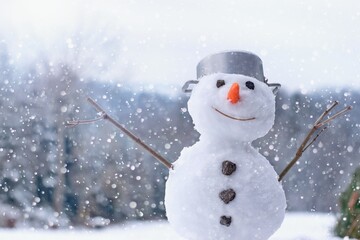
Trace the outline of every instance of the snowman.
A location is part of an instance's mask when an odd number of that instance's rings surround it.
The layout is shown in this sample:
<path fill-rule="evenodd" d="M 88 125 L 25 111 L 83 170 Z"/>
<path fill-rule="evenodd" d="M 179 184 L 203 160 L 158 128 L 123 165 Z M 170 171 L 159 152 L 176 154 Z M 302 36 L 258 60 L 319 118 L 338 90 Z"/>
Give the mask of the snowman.
<path fill-rule="evenodd" d="M 183 150 L 179 158 L 174 164 L 166 184 L 165 204 L 168 220 L 178 234 L 189 240 L 226 240 L 230 239 L 249 240 L 261 240 L 268 239 L 280 226 L 284 218 L 286 205 L 285 195 L 281 185 L 278 181 L 278 176 L 266 158 L 261 155 L 250 143 L 256 139 L 265 135 L 273 126 L 275 115 L 275 96 L 274 92 L 280 84 L 268 84 L 264 77 L 261 59 L 250 52 L 221 52 L 210 56 L 201 61 L 197 67 L 198 81 L 192 81 L 184 86 L 188 92 L 191 83 L 196 83 L 192 90 L 191 96 L 188 102 L 188 109 L 197 130 L 200 134 L 200 139 L 196 144 Z"/>

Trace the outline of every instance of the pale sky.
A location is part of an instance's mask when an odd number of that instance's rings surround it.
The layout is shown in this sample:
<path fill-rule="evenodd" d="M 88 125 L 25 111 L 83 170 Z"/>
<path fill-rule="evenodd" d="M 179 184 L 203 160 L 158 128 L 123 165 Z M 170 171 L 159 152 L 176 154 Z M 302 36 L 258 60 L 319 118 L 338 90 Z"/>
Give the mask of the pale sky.
<path fill-rule="evenodd" d="M 263 59 L 265 74 L 270 82 L 279 82 L 285 88 L 304 92 L 331 86 L 339 88 L 360 88 L 360 4 L 359 0 L 340 1 L 306 0 L 302 1 L 278 0 L 214 1 L 210 0 L 186 1 L 141 1 L 135 0 L 113 1 L 80 1 L 20 0 L 10 1 L 0 0 L 0 43 L 8 44 L 14 63 L 33 64 L 42 56 L 47 55 L 50 62 L 66 59 L 77 64 L 83 75 L 96 75 L 100 79 L 110 79 L 120 82 L 129 82 L 156 89 L 171 86 L 172 91 L 178 91 L 186 80 L 196 78 L 196 65 L 204 56 L 226 50 L 247 50 L 257 54 Z"/>

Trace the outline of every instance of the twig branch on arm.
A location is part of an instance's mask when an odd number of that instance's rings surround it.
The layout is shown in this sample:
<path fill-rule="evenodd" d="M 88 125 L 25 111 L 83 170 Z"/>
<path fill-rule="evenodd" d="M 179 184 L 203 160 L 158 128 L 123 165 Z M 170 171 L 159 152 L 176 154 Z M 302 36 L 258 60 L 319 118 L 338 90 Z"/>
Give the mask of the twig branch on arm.
<path fill-rule="evenodd" d="M 104 118 L 104 114 L 101 114 L 101 116 L 97 118 L 93 119 L 85 120 L 79 120 L 67 121 L 66 124 L 67 127 L 74 127 L 80 124 L 88 124 L 93 123 L 97 121 L 105 119 Z"/>
<path fill-rule="evenodd" d="M 313 139 L 310 143 L 309 142 L 303 150 L 304 153 L 307 149 L 309 147 L 314 143 L 321 134 L 322 133 L 327 129 L 326 125 L 325 127 L 321 129 L 318 133 Z"/>
<path fill-rule="evenodd" d="M 298 149 L 297 149 L 296 153 L 294 157 L 280 174 L 278 180 L 281 181 L 288 172 L 300 158 L 305 150 L 307 150 L 309 146 L 315 142 L 320 135 L 321 134 L 325 131 L 327 127 L 325 127 L 318 132 L 316 136 L 312 139 L 310 143 L 309 142 L 315 132 L 323 126 L 329 123 L 336 118 L 344 114 L 348 111 L 352 109 L 351 105 L 344 108 L 344 109 L 336 113 L 332 116 L 325 120 L 323 120 L 325 116 L 327 116 L 339 102 L 335 101 L 325 110 L 315 122 Z"/>
<path fill-rule="evenodd" d="M 108 115 L 104 109 L 91 98 L 89 97 L 87 100 L 98 112 L 100 115 L 100 117 L 94 119 L 86 120 L 80 120 L 68 121 L 65 126 L 71 127 L 78 126 L 76 125 L 83 124 L 88 124 L 96 122 L 102 120 L 107 120 L 133 140 L 142 147 L 154 157 L 168 168 L 173 170 L 173 165 L 167 160 L 148 146 L 143 141 L 128 130 L 122 125 L 117 121 L 109 115 Z"/>

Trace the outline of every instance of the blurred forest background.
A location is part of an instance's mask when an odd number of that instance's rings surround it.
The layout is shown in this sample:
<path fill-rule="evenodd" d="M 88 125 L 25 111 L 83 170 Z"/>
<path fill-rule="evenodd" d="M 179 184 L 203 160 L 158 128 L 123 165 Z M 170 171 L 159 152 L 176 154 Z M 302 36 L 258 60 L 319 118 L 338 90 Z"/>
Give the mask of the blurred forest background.
<path fill-rule="evenodd" d="M 182 93 L 168 95 L 140 88 L 136 91 L 125 84 L 97 81 L 91 77 L 83 78 L 78 70 L 65 62 L 49 63 L 46 58 L 29 67 L 14 64 L 4 43 L 0 49 L 0 227 L 32 226 L 39 228 L 53 228 L 79 225 L 98 226 L 130 220 L 165 219 L 164 194 L 168 170 L 107 122 L 69 128 L 64 127 L 67 120 L 92 118 L 97 114 L 86 101 L 87 96 L 93 97 L 124 125 L 170 161 L 175 161 L 183 148 L 193 145 L 199 136 L 186 109 L 188 96 Z M 287 197 L 289 211 L 338 212 L 338 197 L 350 180 L 350 176 L 359 165 L 360 140 L 359 135 L 359 125 L 360 111 L 356 106 L 360 100 L 360 93 L 349 89 L 324 89 L 306 94 L 281 90 L 277 97 L 276 123 L 268 135 L 253 143 L 279 173 L 293 156 L 298 146 L 311 125 L 328 104 L 335 100 L 340 101 L 341 105 L 352 105 L 356 107 L 348 115 L 334 121 L 326 131 L 311 147 L 286 177 L 283 183 Z"/>

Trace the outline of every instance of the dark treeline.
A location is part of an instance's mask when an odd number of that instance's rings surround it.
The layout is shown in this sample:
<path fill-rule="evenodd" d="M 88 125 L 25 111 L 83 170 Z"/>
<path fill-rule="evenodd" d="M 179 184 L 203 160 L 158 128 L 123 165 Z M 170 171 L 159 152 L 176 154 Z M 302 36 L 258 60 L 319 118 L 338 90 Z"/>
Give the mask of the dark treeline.
<path fill-rule="evenodd" d="M 194 130 L 191 118 L 186 110 L 187 95 L 183 94 L 171 97 L 153 92 L 134 92 L 120 84 L 105 83 L 81 79 L 74 70 L 66 65 L 52 66 L 45 65 L 21 72 L 9 63 L 8 59 L 5 55 L 0 57 L 0 212 L 0 226 L 5 227 L 28 225 L 44 228 L 49 228 L 73 225 L 95 225 L 110 222 L 114 223 L 129 220 L 139 219 L 143 220 L 165 218 L 164 193 L 168 170 L 160 164 L 110 124 L 106 122 L 99 122 L 89 125 L 81 125 L 67 129 L 64 124 L 67 120 L 78 119 L 90 119 L 96 117 L 96 112 L 86 101 L 87 96 L 93 97 L 124 125 L 170 161 L 175 161 L 184 147 L 192 146 L 198 139 L 198 133 Z M 276 124 L 268 135 L 254 143 L 261 153 L 266 156 L 279 173 L 291 159 L 310 126 L 331 101 L 339 100 L 342 105 L 355 105 L 354 110 L 346 116 L 334 121 L 304 155 L 301 160 L 286 177 L 283 183 L 287 195 L 289 211 L 337 211 L 337 203 L 339 194 L 350 180 L 350 176 L 359 163 L 359 111 L 356 107 L 360 94 L 355 91 L 343 90 L 337 91 L 328 89 L 308 94 L 280 92 L 277 98 Z"/>

